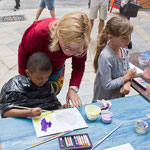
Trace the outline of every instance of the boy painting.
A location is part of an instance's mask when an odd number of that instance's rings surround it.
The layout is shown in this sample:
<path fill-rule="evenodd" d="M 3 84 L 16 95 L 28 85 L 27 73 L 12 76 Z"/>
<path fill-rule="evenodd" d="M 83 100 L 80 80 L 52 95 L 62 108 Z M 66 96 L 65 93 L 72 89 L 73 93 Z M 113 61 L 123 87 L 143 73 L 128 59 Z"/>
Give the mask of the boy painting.
<path fill-rule="evenodd" d="M 48 82 L 48 78 L 50 75 L 52 71 L 52 66 L 48 56 L 45 54 L 41 52 L 36 52 L 29 57 L 27 64 L 27 68 L 25 71 L 27 75 L 27 76 L 22 75 L 18 75 L 9 80 L 2 88 L 0 96 L 0 100 L 1 112 L 2 117 L 33 117 L 40 116 L 42 112 L 42 109 L 50 110 L 64 108 L 70 107 L 67 105 L 61 105 L 56 96 L 53 88 L 50 82 Z M 16 104 L 18 106 L 30 107 L 32 109 L 21 109 L 15 108 Z"/>

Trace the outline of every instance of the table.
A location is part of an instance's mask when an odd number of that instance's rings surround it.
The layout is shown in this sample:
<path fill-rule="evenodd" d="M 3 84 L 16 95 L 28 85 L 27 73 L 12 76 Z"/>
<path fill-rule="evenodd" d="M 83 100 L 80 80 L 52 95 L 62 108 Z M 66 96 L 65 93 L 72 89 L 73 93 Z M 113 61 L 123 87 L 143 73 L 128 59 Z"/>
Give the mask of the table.
<path fill-rule="evenodd" d="M 104 137 L 121 123 L 123 123 L 123 125 L 98 146 L 95 150 L 102 150 L 102 149 L 127 143 L 131 143 L 135 150 L 150 150 L 150 121 L 145 115 L 149 113 L 150 115 L 150 104 L 145 98 L 140 95 L 134 95 L 136 96 L 131 96 L 123 98 L 112 100 L 112 106 L 110 110 L 114 115 L 113 121 L 109 124 L 105 124 L 100 121 L 100 114 L 96 121 L 90 121 L 86 118 L 85 111 L 85 106 L 80 107 L 78 108 L 88 125 L 88 128 L 77 130 L 68 134 L 88 133 L 94 146 Z M 37 139 L 33 125 L 31 120 L 26 118 L 8 118 L 0 120 L 0 132 L 1 144 L 2 150 L 22 150 L 32 145 L 32 144 L 42 140 L 49 137 L 48 136 Z M 59 146 L 58 139 L 53 140 L 35 147 L 30 150 L 59 150 Z M 134 131 L 134 127 L 135 123 L 138 119 L 146 121 L 149 125 L 147 134 L 143 135 L 138 134 Z M 101 105 L 97 103 L 93 104 Z"/>
<path fill-rule="evenodd" d="M 129 62 L 136 66 L 137 67 L 144 71 L 144 70 L 146 67 L 150 67 L 150 61 L 144 66 L 142 66 L 140 65 L 138 60 L 139 56 L 142 56 L 140 54 L 144 53 L 142 52 L 137 52 L 130 54 L 129 58 Z M 134 82 L 131 82 L 131 86 L 138 92 L 142 95 L 149 101 L 150 101 L 150 97 L 149 97 L 146 95 L 145 90 L 144 90 Z M 145 79 L 143 80 L 146 80 L 143 76 L 141 77 Z"/>

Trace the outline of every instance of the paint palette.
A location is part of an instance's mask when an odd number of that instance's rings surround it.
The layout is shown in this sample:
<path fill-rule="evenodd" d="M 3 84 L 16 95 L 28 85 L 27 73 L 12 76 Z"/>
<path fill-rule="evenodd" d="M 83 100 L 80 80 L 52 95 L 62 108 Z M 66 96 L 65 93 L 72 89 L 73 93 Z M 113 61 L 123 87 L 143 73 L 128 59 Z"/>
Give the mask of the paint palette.
<path fill-rule="evenodd" d="M 92 148 L 92 144 L 88 134 L 86 133 L 84 134 L 78 134 L 74 135 L 62 136 L 58 138 L 61 150 L 79 150 L 86 149 L 90 149 Z"/>
<path fill-rule="evenodd" d="M 140 77 L 136 77 L 138 78 L 133 78 L 133 82 L 134 82 L 139 85 L 142 89 L 146 90 L 147 85 L 149 85 L 150 83 L 142 78 Z"/>

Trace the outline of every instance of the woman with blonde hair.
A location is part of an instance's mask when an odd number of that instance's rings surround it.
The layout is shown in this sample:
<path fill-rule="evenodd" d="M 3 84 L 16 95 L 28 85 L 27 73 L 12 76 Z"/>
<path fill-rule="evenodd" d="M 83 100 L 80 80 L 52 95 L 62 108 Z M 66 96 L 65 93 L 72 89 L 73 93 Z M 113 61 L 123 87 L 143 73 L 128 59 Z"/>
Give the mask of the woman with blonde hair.
<path fill-rule="evenodd" d="M 72 58 L 72 72 L 70 81 L 69 88 L 66 98 L 68 104 L 70 99 L 73 106 L 77 107 L 82 105 L 82 102 L 77 94 L 84 71 L 85 66 L 85 62 L 87 58 L 87 48 L 90 41 L 90 33 L 91 29 L 88 17 L 85 13 L 79 12 L 72 12 L 64 16 L 59 20 L 52 18 L 48 18 L 40 20 L 34 23 L 26 30 L 24 34 L 21 42 L 19 46 L 18 59 L 18 68 L 20 74 L 25 75 L 25 70 L 27 66 L 27 61 L 29 57 L 32 53 L 39 52 L 43 52 L 47 54 L 52 63 L 52 74 L 49 78 L 49 81 L 53 84 L 56 94 L 59 93 L 63 85 L 65 66 L 65 62 L 67 58 Z M 38 79 L 41 80 L 43 79 Z"/>
<path fill-rule="evenodd" d="M 131 34 L 133 30 L 133 26 L 126 17 L 117 16 L 113 16 L 107 23 L 106 26 L 102 32 L 101 36 L 98 43 L 94 60 L 94 67 L 96 74 L 96 76 L 94 84 L 94 96 L 93 100 L 95 101 L 99 99 L 103 99 L 107 100 L 122 97 L 129 93 L 131 82 L 130 84 L 130 79 L 136 76 L 136 69 L 130 69 L 129 67 L 128 56 L 128 52 L 127 47 L 130 41 L 130 34 Z"/>

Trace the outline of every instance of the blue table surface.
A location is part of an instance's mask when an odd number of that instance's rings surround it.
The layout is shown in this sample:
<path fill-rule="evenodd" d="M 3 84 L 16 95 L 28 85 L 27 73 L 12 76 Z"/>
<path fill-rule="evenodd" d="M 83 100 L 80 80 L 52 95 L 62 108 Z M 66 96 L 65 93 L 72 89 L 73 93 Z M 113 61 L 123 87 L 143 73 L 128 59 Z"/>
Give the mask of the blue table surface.
<path fill-rule="evenodd" d="M 104 137 L 121 123 L 123 123 L 123 125 L 100 144 L 95 150 L 103 150 L 103 149 L 123 144 L 127 143 L 131 143 L 135 150 L 150 150 L 150 120 L 146 119 L 146 114 L 150 113 L 150 104 L 145 98 L 140 95 L 135 95 L 137 96 L 133 96 L 112 100 L 112 106 L 110 110 L 114 114 L 113 121 L 109 124 L 104 124 L 100 119 L 100 114 L 96 121 L 89 121 L 86 117 L 85 113 L 84 106 L 78 108 L 82 115 L 88 125 L 88 128 L 73 131 L 68 134 L 73 134 L 88 133 L 94 147 L 103 137 Z M 0 120 L 0 137 L 2 150 L 22 150 L 32 145 L 32 144 L 47 138 L 51 136 L 49 136 L 38 138 L 36 136 L 32 121 L 31 119 L 23 118 L 8 118 Z M 58 150 L 60 149 L 59 145 L 58 138 L 53 140 L 32 148 L 30 150 L 37 150 L 41 149 L 46 150 Z M 138 134 L 134 131 L 134 127 L 137 120 L 143 120 L 147 122 L 149 126 L 147 134 L 142 135 Z M 95 103 L 96 106 L 101 104 Z"/>

